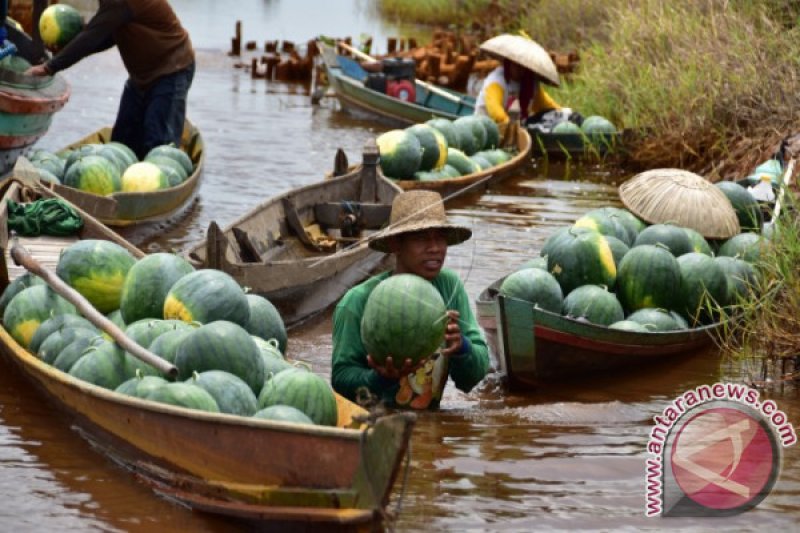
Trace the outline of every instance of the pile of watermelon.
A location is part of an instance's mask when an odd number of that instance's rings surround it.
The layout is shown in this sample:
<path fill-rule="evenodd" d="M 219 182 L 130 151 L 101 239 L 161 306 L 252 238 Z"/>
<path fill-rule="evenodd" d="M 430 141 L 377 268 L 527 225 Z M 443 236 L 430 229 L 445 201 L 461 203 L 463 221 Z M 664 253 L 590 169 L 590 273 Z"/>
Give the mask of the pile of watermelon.
<path fill-rule="evenodd" d="M 151 149 L 143 161 L 139 161 L 133 151 L 122 143 L 112 141 L 107 143 L 90 143 L 56 154 L 40 149 L 33 151 L 27 156 L 37 169 L 41 180 L 61 184 L 90 193 L 105 196 L 118 192 L 151 192 L 179 185 L 185 181 L 194 173 L 195 165 L 186 152 L 172 145 L 162 145 Z"/>
<path fill-rule="evenodd" d="M 81 240 L 62 251 L 55 273 L 122 329 L 128 337 L 180 369 L 176 381 L 126 351 L 78 313 L 77 309 L 47 286 L 41 279 L 28 273 L 12 281 L 0 298 L 4 326 L 18 343 L 45 362 L 83 381 L 136 397 L 204 411 L 336 426 L 338 413 L 335 395 L 326 380 L 308 369 L 297 367 L 285 359 L 287 337 L 283 319 L 270 301 L 258 295 L 249 294 L 227 273 L 209 269 L 197 270 L 182 257 L 169 253 L 156 253 L 137 259 L 121 246 L 105 240 Z"/>
<path fill-rule="evenodd" d="M 505 278 L 500 288 L 501 294 L 530 302 L 544 310 L 607 327 L 644 332 L 677 330 L 703 326 L 718 321 L 730 307 L 753 297 L 757 287 L 759 257 L 768 242 L 768 236 L 761 233 L 762 221 L 758 204 L 740 184 L 725 182 L 717 185 L 731 201 L 745 231 L 723 241 L 707 240 L 695 230 L 668 224 L 647 224 L 625 208 L 608 207 L 592 210 L 580 218 L 571 226 L 559 229 L 547 239 L 538 257 Z"/>
<path fill-rule="evenodd" d="M 399 180 L 433 181 L 458 177 L 483 171 L 506 162 L 512 157 L 513 153 L 500 147 L 499 129 L 492 119 L 484 115 L 471 115 L 452 120 L 437 118 L 402 129 L 391 130 L 378 136 L 376 141 L 380 151 L 380 161 L 382 172 L 388 177 Z"/>

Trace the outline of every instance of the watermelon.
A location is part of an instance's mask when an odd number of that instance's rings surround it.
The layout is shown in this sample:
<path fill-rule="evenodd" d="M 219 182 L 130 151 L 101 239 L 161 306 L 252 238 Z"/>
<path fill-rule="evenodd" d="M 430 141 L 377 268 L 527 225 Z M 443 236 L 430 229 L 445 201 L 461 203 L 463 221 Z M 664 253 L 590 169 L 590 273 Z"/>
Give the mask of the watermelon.
<path fill-rule="evenodd" d="M 179 328 L 162 333 L 155 338 L 148 347 L 149 351 L 157 355 L 167 361 L 174 364 L 177 355 L 177 351 L 184 339 L 195 329 L 191 328 Z"/>
<path fill-rule="evenodd" d="M 113 342 L 105 340 L 90 346 L 85 352 L 84 355 L 73 364 L 68 373 L 72 376 L 87 382 L 113 391 L 121 384 L 128 379 L 125 375 L 124 368 L 124 351 Z"/>
<path fill-rule="evenodd" d="M 647 224 L 627 209 L 616 207 L 605 207 L 590 211 L 604 213 L 611 216 L 615 216 L 619 222 L 628 228 L 630 234 L 635 238 L 641 231 L 647 227 Z"/>
<path fill-rule="evenodd" d="M 624 311 L 616 297 L 604 288 L 596 285 L 585 285 L 576 288 L 564 298 L 562 311 L 564 315 L 576 318 L 584 318 L 594 324 L 606 326 L 624 320 Z"/>
<path fill-rule="evenodd" d="M 493 166 L 491 162 L 486 158 L 482 156 L 475 154 L 469 158 L 474 162 L 480 167 L 480 170 L 485 170 Z"/>
<path fill-rule="evenodd" d="M 681 329 L 681 325 L 677 321 L 674 316 L 664 309 L 652 308 L 643 308 L 634 312 L 627 316 L 626 320 L 636 322 L 643 325 L 651 331 L 660 332 L 673 331 Z"/>
<path fill-rule="evenodd" d="M 561 312 L 563 301 L 563 293 L 557 280 L 548 272 L 544 269 L 538 268 L 526 268 L 512 273 L 504 279 L 499 289 L 501 295 L 529 302 L 540 308 L 557 314 Z"/>
<path fill-rule="evenodd" d="M 63 178 L 65 169 L 65 161 L 54 154 L 42 150 L 38 150 L 29 157 L 32 164 L 39 169 L 48 171 L 60 181 Z"/>
<path fill-rule="evenodd" d="M 691 249 L 694 252 L 708 255 L 712 255 L 712 250 L 707 240 L 698 232 L 693 229 L 684 227 L 682 228 L 689 238 Z"/>
<path fill-rule="evenodd" d="M 676 257 L 693 251 L 692 245 L 686 232 L 681 227 L 669 224 L 655 224 L 647 227 L 639 233 L 634 242 L 633 246 L 662 244 Z"/>
<path fill-rule="evenodd" d="M 623 223 L 618 215 L 598 210 L 594 210 L 580 217 L 575 223 L 575 227 L 585 227 L 596 231 L 606 236 L 612 236 L 617 238 L 629 247 L 632 246 L 637 237 L 636 233 L 631 231 L 625 223 Z"/>
<path fill-rule="evenodd" d="M 194 384 L 182 382 L 174 382 L 155 387 L 145 392 L 143 398 L 148 400 L 180 407 L 208 412 L 216 413 L 220 412 L 218 405 L 212 396 L 204 389 Z"/>
<path fill-rule="evenodd" d="M 258 402 L 256 396 L 247 384 L 238 377 L 228 372 L 219 370 L 209 370 L 194 375 L 187 381 L 207 391 L 215 400 L 221 413 L 243 416 L 252 416 L 258 409 Z"/>
<path fill-rule="evenodd" d="M 258 347 L 246 330 L 237 324 L 220 320 L 202 326 L 192 331 L 183 341 L 176 352 L 175 365 L 179 368 L 178 379 L 185 380 L 192 376 L 194 372 L 203 372 L 207 370 L 223 370 L 235 375 L 244 381 L 255 394 L 259 393 L 265 381 L 265 367 Z"/>
<path fill-rule="evenodd" d="M 314 422 L 305 414 L 297 408 L 286 405 L 272 405 L 272 406 L 262 409 L 253 414 L 253 417 L 256 418 L 274 421 L 288 422 L 304 424 L 313 424 Z"/>
<path fill-rule="evenodd" d="M 42 323 L 55 316 L 65 314 L 78 314 L 74 306 L 47 286 L 43 285 L 36 285 L 24 289 L 13 297 L 5 309 L 3 316 L 3 324 L 10 334 L 21 346 L 28 348 L 35 333 Z"/>
<path fill-rule="evenodd" d="M 742 231 L 760 231 L 763 224 L 763 215 L 759 203 L 750 193 L 746 188 L 734 182 L 728 181 L 721 181 L 714 185 L 723 192 L 730 202 L 736 213 L 739 224 Z"/>
<path fill-rule="evenodd" d="M 164 301 L 163 317 L 178 319 L 188 322 L 199 322 L 204 324 L 219 320 L 230 321 L 243 326 L 248 322 L 250 315 L 250 307 L 244 291 L 231 276 L 221 271 L 210 269 L 202 269 L 183 276 L 172 285 Z"/>
<path fill-rule="evenodd" d="M 459 148 L 458 140 L 458 136 L 452 123 L 450 120 L 443 118 L 436 118 L 430 120 L 425 123 L 440 132 L 445 138 L 448 147 Z"/>
<path fill-rule="evenodd" d="M 180 256 L 172 253 L 154 253 L 138 260 L 129 270 L 126 277 L 122 288 L 120 304 L 121 315 L 125 323 L 131 323 L 144 318 L 163 318 L 164 301 L 170 289 L 176 281 L 195 270 L 191 264 Z"/>
<path fill-rule="evenodd" d="M 263 389 L 258 397 L 258 406 L 262 409 L 275 405 L 286 405 L 297 408 L 311 419 L 314 423 L 319 425 L 336 426 L 338 419 L 338 410 L 335 395 L 329 383 L 319 375 L 301 368 L 294 368 L 279 373 L 265 383 Z"/>
<path fill-rule="evenodd" d="M 378 364 L 384 364 L 387 356 L 392 356 L 395 361 L 403 361 L 409 358 L 414 365 L 434 353 L 443 341 L 447 322 L 446 307 L 441 295 L 431 283 L 421 277 L 411 274 L 396 274 L 384 279 L 373 289 L 366 303 L 361 323 L 361 334 L 364 346 L 367 351 Z"/>
<path fill-rule="evenodd" d="M 120 328 L 124 330 L 126 328 L 126 324 L 121 315 L 121 309 L 117 309 L 106 315 L 109 320 Z"/>
<path fill-rule="evenodd" d="M 91 338 L 87 337 L 78 337 L 64 347 L 53 361 L 52 365 L 56 368 L 64 372 L 68 372 L 71 368 L 85 353 L 88 348 L 94 343 L 103 339 L 99 335 Z"/>
<path fill-rule="evenodd" d="M 440 179 L 443 179 L 462 176 L 458 169 L 453 166 L 449 164 L 445 164 L 440 170 Z M 449 151 L 448 154 L 449 156 Z"/>
<path fill-rule="evenodd" d="M 573 122 L 567 120 L 558 123 L 552 128 L 551 133 L 556 134 L 568 134 L 573 135 L 582 133 L 581 127 Z"/>
<path fill-rule="evenodd" d="M 419 170 L 424 171 L 441 168 L 445 164 L 447 157 L 447 142 L 444 136 L 437 130 L 430 126 L 425 124 L 417 124 L 406 129 L 410 133 L 414 135 L 420 143 L 422 150 L 422 158 L 419 166 Z"/>
<path fill-rule="evenodd" d="M 40 278 L 28 272 L 26 272 L 13 280 L 4 290 L 0 299 L 0 314 L 5 312 L 5 310 L 8 304 L 18 293 L 27 288 L 36 285 L 46 285 L 46 282 Z"/>
<path fill-rule="evenodd" d="M 121 190 L 125 192 L 151 192 L 167 188 L 171 186 L 167 174 L 162 171 L 155 163 L 144 161 L 132 165 L 127 168 L 121 178 Z"/>
<path fill-rule="evenodd" d="M 44 182 L 60 184 L 61 180 L 55 175 L 50 171 L 44 168 L 37 167 L 37 172 L 40 180 Z"/>
<path fill-rule="evenodd" d="M 440 172 L 436 171 L 418 171 L 414 173 L 413 179 L 416 181 L 436 181 L 444 177 Z"/>
<path fill-rule="evenodd" d="M 681 296 L 681 305 L 679 310 L 693 323 L 707 323 L 719 316 L 715 310 L 726 303 L 728 295 L 728 288 L 726 275 L 715 259 L 705 254 L 693 252 L 680 256 L 677 260 L 680 266 L 681 278 L 680 288 Z"/>
<path fill-rule="evenodd" d="M 758 261 L 761 252 L 761 248 L 764 244 L 764 240 L 759 234 L 747 232 L 736 235 L 725 241 L 719 249 L 718 256 L 738 257 L 752 263 Z"/>
<path fill-rule="evenodd" d="M 149 160 L 154 157 L 165 156 L 176 161 L 182 166 L 186 176 L 190 176 L 193 171 L 193 164 L 188 154 L 179 148 L 178 148 L 173 145 L 161 145 L 153 148 L 149 151 L 145 157 L 145 160 Z"/>
<path fill-rule="evenodd" d="M 264 363 L 265 373 L 265 382 L 279 372 L 295 367 L 286 361 L 280 351 L 276 341 L 272 339 L 268 341 L 256 336 L 251 336 L 259 348 L 259 352 Z"/>
<path fill-rule="evenodd" d="M 75 149 L 70 151 L 65 160 L 65 177 L 67 171 L 76 163 L 85 157 L 92 155 L 98 156 L 99 152 L 103 145 L 99 143 L 90 143 L 81 145 Z"/>
<path fill-rule="evenodd" d="M 584 285 L 602 285 L 610 288 L 614 286 L 617 276 L 617 271 L 612 252 L 608 243 L 604 236 L 594 231 L 579 232 L 570 230 L 563 234 L 563 238 L 548 250 L 547 258 L 548 262 L 547 270 L 558 280 L 564 294 L 568 294 L 577 287 Z"/>
<path fill-rule="evenodd" d="M 721 269 L 725 275 L 727 280 L 728 292 L 726 300 L 726 304 L 736 304 L 742 298 L 746 298 L 753 292 L 757 282 L 757 278 L 755 270 L 751 264 L 742 259 L 725 256 L 718 256 L 713 259 Z"/>
<path fill-rule="evenodd" d="M 116 148 L 107 144 L 101 144 L 94 154 L 103 157 L 113 164 L 118 170 L 121 177 L 130 164 L 127 155 Z"/>
<path fill-rule="evenodd" d="M 618 267 L 621 261 L 627 253 L 629 251 L 629 247 L 622 241 L 615 237 L 606 235 L 604 237 L 608 244 L 611 249 L 612 255 L 614 259 L 615 265 Z"/>
<path fill-rule="evenodd" d="M 512 158 L 512 154 L 507 151 L 503 149 L 497 148 L 498 149 L 488 150 L 483 152 L 487 158 L 495 165 L 499 165 L 508 161 Z"/>
<path fill-rule="evenodd" d="M 632 332 L 642 333 L 646 333 L 653 330 L 655 328 L 646 326 L 638 322 L 630 320 L 622 320 L 609 325 L 609 328 Z"/>
<path fill-rule="evenodd" d="M 168 186 L 173 187 L 180 184 L 187 179 L 187 176 L 182 165 L 173 159 L 162 155 L 156 155 L 148 158 L 146 162 L 154 164 L 158 167 L 167 178 Z M 124 185 L 124 175 L 123 177 L 123 187 Z"/>
<path fill-rule="evenodd" d="M 625 309 L 630 312 L 645 308 L 656 308 L 674 309 L 679 303 L 680 286 L 681 278 L 680 267 L 677 260 L 665 247 L 652 245 L 642 245 L 631 248 L 620 263 L 617 275 L 617 296 Z"/>
<path fill-rule="evenodd" d="M 376 140 L 379 149 L 381 170 L 385 176 L 400 180 L 412 179 L 415 172 L 419 170 L 422 159 L 422 147 L 417 137 L 408 131 L 396 129 L 384 133 L 378 136 Z"/>
<path fill-rule="evenodd" d="M 476 114 L 475 118 L 480 121 L 484 128 L 486 136 L 485 142 L 483 146 L 483 150 L 492 150 L 500 147 L 500 143 L 501 143 L 499 127 L 492 118 L 487 115 L 480 114 Z"/>
<path fill-rule="evenodd" d="M 471 159 L 463 151 L 453 148 L 448 148 L 447 165 L 451 166 L 459 172 L 459 175 L 466 175 L 478 172 L 480 172 L 481 168 L 476 162 Z"/>
<path fill-rule="evenodd" d="M 486 131 L 481 121 L 473 115 L 471 116 L 463 116 L 458 118 L 453 121 L 453 125 L 459 137 L 460 150 L 466 154 L 471 155 L 480 150 L 484 149 L 486 142 Z"/>
<path fill-rule="evenodd" d="M 161 335 L 168 332 L 178 330 L 192 330 L 195 328 L 184 322 L 176 320 L 143 319 L 129 324 L 125 330 L 125 334 L 132 340 L 143 347 L 148 347 Z M 138 374 L 147 375 L 161 375 L 161 372 L 154 367 L 143 361 L 131 353 L 125 351 L 124 372 L 127 379 Z"/>
<path fill-rule="evenodd" d="M 88 155 L 80 158 L 73 164 L 69 166 L 65 172 L 63 181 L 64 185 L 90 193 L 102 196 L 107 196 L 123 189 L 119 170 L 116 165 L 100 155 Z"/>
<path fill-rule="evenodd" d="M 586 117 L 581 125 L 581 129 L 586 135 L 605 134 L 611 134 L 616 133 L 617 129 L 607 118 L 597 115 L 592 115 L 587 117 Z"/>
<path fill-rule="evenodd" d="M 91 339 L 98 338 L 102 339 L 97 330 L 78 326 L 76 327 L 66 327 L 51 333 L 47 338 L 43 340 L 37 352 L 37 356 L 46 363 L 53 364 L 64 348 L 78 338 L 84 338 Z"/>
<path fill-rule="evenodd" d="M 36 331 L 33 336 L 28 347 L 32 353 L 38 353 L 41 344 L 53 333 L 65 328 L 78 327 L 97 331 L 97 335 L 101 334 L 93 324 L 83 317 L 76 314 L 61 314 L 45 320 Z"/>
<path fill-rule="evenodd" d="M 46 8 L 42 13 L 39 20 L 39 32 L 43 42 L 48 48 L 58 49 L 62 48 L 74 38 L 83 28 L 83 19 L 78 10 L 71 6 L 64 4 L 54 4 Z"/>
<path fill-rule="evenodd" d="M 130 252 L 118 244 L 105 240 L 85 239 L 77 242 L 64 249 L 57 264 L 56 273 L 61 279 L 81 294 L 100 312 L 106 314 L 120 307 L 122 289 L 128 272 L 137 261 Z"/>
<path fill-rule="evenodd" d="M 246 296 L 250 311 L 249 319 L 244 326 L 249 333 L 265 340 L 275 339 L 279 347 L 281 353 L 285 353 L 288 339 L 284 322 L 280 314 L 273 304 L 266 298 L 253 294 L 247 294 Z"/>
<path fill-rule="evenodd" d="M 545 241 L 540 251 L 540 256 L 547 257 L 552 250 L 559 246 L 562 242 L 566 242 L 572 235 L 576 235 L 594 231 L 588 228 L 577 227 L 573 226 L 564 226 L 559 228 L 550 235 Z"/>
<path fill-rule="evenodd" d="M 126 145 L 120 142 L 112 141 L 105 144 L 109 147 L 116 150 L 123 155 L 126 162 L 126 168 L 135 163 L 139 161 L 136 155 L 133 150 Z"/>
<path fill-rule="evenodd" d="M 161 377 L 157 376 L 144 376 L 138 375 L 124 382 L 117 387 L 114 391 L 119 393 L 140 398 L 144 398 L 149 392 L 170 382 Z"/>

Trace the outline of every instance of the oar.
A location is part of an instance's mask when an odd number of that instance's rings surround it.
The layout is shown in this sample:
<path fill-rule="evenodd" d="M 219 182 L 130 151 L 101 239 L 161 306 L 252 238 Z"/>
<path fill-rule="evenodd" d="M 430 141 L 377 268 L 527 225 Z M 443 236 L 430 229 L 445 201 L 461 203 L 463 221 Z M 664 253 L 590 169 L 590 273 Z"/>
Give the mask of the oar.
<path fill-rule="evenodd" d="M 416 83 L 424 87 L 429 91 L 449 100 L 464 105 L 470 105 L 470 103 L 442 89 L 424 81 L 415 78 Z M 375 58 L 351 46 L 344 42 L 339 42 L 338 45 L 346 50 L 363 59 L 369 61 L 377 61 Z"/>
<path fill-rule="evenodd" d="M 154 367 L 163 373 L 173 377 L 177 376 L 178 369 L 172 364 L 139 345 L 131 339 L 117 326 L 93 307 L 86 298 L 44 267 L 32 257 L 25 247 L 18 243 L 14 243 L 9 253 L 17 265 L 21 265 L 27 270 L 43 279 L 53 290 L 75 306 L 86 319 L 105 332 L 125 350 L 144 362 Z"/>

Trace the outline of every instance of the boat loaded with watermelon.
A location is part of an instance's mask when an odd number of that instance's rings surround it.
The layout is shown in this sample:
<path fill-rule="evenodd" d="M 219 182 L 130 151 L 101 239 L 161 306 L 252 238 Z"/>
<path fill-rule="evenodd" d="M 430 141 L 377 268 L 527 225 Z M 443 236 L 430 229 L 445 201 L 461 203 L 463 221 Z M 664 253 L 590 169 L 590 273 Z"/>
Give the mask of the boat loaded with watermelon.
<path fill-rule="evenodd" d="M 572 225 L 554 232 L 541 249 L 540 256 L 491 284 L 476 299 L 478 320 L 487 335 L 494 356 L 512 389 L 532 389 L 549 382 L 591 376 L 601 371 L 639 368 L 648 362 L 695 353 L 711 344 L 727 320 L 735 320 L 736 303 L 753 298 L 758 276 L 757 259 L 769 240 L 773 219 L 763 220 L 763 208 L 744 186 L 728 181 L 713 185 L 696 175 L 673 169 L 659 169 L 640 174 L 619 187 L 625 208 L 609 207 L 589 211 Z M 775 175 L 775 181 L 787 187 L 794 171 L 794 161 L 775 161 L 783 176 Z M 680 183 L 697 196 L 688 199 L 673 183 Z M 779 203 L 766 209 L 770 216 L 780 213 Z M 691 208 L 703 205 L 703 213 L 686 214 Z M 678 214 L 674 206 L 683 203 L 689 208 Z M 664 193 L 654 202 L 654 190 Z M 725 223 L 709 223 L 716 216 Z M 659 207 L 675 202 L 659 213 Z"/>
<path fill-rule="evenodd" d="M 41 185 L 37 169 L 21 157 L 11 178 L 0 184 L 0 243 L 3 253 L 0 342 L 2 355 L 74 421 L 74 426 L 94 447 L 128 468 L 158 494 L 197 510 L 259 521 L 289 522 L 313 527 L 334 526 L 376 527 L 385 516 L 389 495 L 409 440 L 415 416 L 404 413 L 385 416 L 370 413 L 333 392 L 328 382 L 305 365 L 296 365 L 285 358 L 286 336 L 282 318 L 268 300 L 246 292 L 233 278 L 218 270 L 197 270 L 179 255 L 164 253 L 145 255 L 88 214 Z M 41 214 L 46 226 L 24 223 Z M 31 227 L 47 228 L 43 236 L 30 231 Z"/>
<path fill-rule="evenodd" d="M 415 79 L 413 60 L 385 59 L 382 64 L 383 72 L 379 74 L 368 72 L 357 60 L 338 53 L 336 45 L 370 63 L 377 64 L 375 59 L 342 42 L 338 42 L 334 45 L 320 40 L 318 44 L 326 70 L 329 82 L 343 110 L 357 116 L 366 116 L 377 118 L 394 127 L 405 127 L 426 122 L 434 118 L 442 118 L 454 121 L 460 117 L 475 115 L 475 97 Z M 535 127 L 529 127 L 525 130 L 531 139 L 529 155 L 545 155 L 556 158 L 567 157 L 573 158 L 591 154 L 602 155 L 622 145 L 624 133 L 609 127 L 608 120 L 588 116 L 589 121 L 582 128 L 570 129 L 568 125 L 548 132 Z M 405 83 L 404 90 L 388 90 L 389 79 Z M 384 83 L 374 83 L 374 79 L 382 79 Z"/>
<path fill-rule="evenodd" d="M 203 139 L 198 129 L 187 119 L 180 147 L 165 145 L 153 148 L 141 162 L 131 149 L 120 143 L 111 141 L 111 127 L 103 128 L 73 143 L 56 153 L 36 149 L 27 156 L 38 170 L 43 183 L 103 223 L 113 227 L 122 227 L 177 219 L 191 204 L 197 193 L 201 182 L 205 156 Z"/>

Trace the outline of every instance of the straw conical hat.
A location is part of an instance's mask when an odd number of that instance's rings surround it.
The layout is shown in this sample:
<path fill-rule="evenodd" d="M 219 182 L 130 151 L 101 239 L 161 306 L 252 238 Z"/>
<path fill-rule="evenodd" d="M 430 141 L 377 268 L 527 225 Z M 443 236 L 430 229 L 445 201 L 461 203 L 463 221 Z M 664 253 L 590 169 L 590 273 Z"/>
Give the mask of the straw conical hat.
<path fill-rule="evenodd" d="M 704 178 L 694 173 L 678 169 L 654 169 L 639 174 L 619 186 L 619 195 L 626 208 L 650 224 L 667 223 L 694 229 L 706 238 L 717 239 L 727 239 L 741 232 L 733 206 L 722 191 Z"/>
<path fill-rule="evenodd" d="M 496 56 L 510 60 L 527 68 L 539 75 L 546 81 L 556 86 L 560 84 L 559 76 L 555 65 L 548 52 L 541 46 L 533 40 L 517 35 L 503 34 L 487 40 L 480 45 L 480 49 Z"/>

